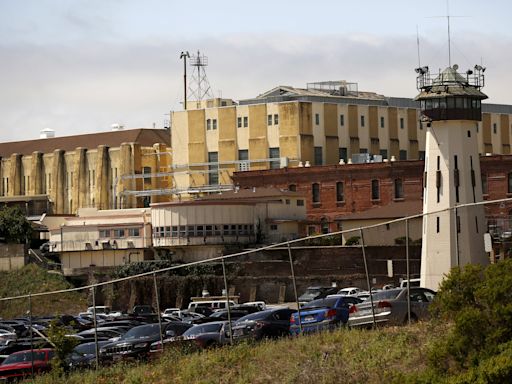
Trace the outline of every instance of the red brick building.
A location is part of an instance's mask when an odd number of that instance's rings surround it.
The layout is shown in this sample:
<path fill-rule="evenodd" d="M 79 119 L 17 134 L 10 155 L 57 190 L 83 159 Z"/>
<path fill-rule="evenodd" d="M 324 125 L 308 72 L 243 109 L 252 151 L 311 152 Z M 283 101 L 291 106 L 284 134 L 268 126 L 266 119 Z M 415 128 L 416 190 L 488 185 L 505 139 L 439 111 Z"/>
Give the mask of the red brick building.
<path fill-rule="evenodd" d="M 375 163 L 335 165 L 238 172 L 233 175 L 233 182 L 241 188 L 258 187 L 273 187 L 294 190 L 306 196 L 306 205 L 309 228 L 319 232 L 337 231 L 340 219 L 344 216 L 363 211 L 379 206 L 385 206 L 393 202 L 417 200 L 421 201 L 423 192 L 423 182 L 424 162 L 420 160 Z M 484 199 L 491 200 L 512 197 L 512 155 L 507 155 L 481 156 L 481 167 Z M 494 204 L 486 207 L 486 213 L 490 226 L 496 225 L 501 232 L 511 231 L 512 203 L 507 202 L 502 204 Z"/>

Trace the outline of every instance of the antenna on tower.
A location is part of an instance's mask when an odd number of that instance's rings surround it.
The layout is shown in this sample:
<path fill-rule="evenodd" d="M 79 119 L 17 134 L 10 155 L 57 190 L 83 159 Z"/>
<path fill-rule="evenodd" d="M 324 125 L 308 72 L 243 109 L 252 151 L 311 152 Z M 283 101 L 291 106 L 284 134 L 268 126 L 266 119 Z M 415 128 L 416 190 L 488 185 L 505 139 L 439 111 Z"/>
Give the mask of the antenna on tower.
<path fill-rule="evenodd" d="M 449 0 L 446 0 L 447 4 L 447 23 L 448 41 L 448 53 L 449 65 L 451 68 L 451 42 L 450 25 L 450 21 L 449 4 Z"/>
<path fill-rule="evenodd" d="M 421 67 L 420 52 L 420 45 L 419 34 L 418 25 L 416 25 L 417 39 L 417 51 L 418 63 L 418 67 Z"/>
<path fill-rule="evenodd" d="M 211 89 L 206 73 L 205 69 L 208 65 L 208 57 L 204 55 L 201 55 L 199 49 L 196 56 L 192 55 L 190 59 L 190 64 L 193 68 L 192 79 L 189 86 L 190 96 L 191 100 L 195 100 L 197 103 L 197 108 L 200 108 L 202 100 L 209 98 L 214 99 Z"/>

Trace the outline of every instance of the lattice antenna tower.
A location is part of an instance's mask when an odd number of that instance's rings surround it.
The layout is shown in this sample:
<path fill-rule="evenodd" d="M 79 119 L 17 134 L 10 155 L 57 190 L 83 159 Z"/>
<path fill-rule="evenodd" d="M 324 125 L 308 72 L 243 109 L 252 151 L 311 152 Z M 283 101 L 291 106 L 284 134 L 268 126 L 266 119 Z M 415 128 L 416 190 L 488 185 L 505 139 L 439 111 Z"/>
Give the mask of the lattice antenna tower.
<path fill-rule="evenodd" d="M 191 55 L 189 62 L 191 67 L 193 67 L 193 71 L 189 85 L 189 100 L 197 102 L 199 108 L 200 108 L 202 100 L 207 99 L 214 99 L 212 92 L 206 73 L 206 68 L 208 65 L 208 57 L 204 55 L 201 55 L 199 49 L 196 55 Z"/>

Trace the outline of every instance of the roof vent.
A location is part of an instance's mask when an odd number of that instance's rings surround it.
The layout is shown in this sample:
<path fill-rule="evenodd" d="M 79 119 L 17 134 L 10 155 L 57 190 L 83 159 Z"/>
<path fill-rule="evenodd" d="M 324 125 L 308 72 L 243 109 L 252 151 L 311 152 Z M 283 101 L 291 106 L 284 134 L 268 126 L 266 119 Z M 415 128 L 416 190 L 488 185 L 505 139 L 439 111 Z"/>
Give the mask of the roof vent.
<path fill-rule="evenodd" d="M 111 125 L 111 130 L 114 131 L 119 131 L 124 129 L 124 126 L 118 123 L 116 123 Z"/>
<path fill-rule="evenodd" d="M 49 128 L 46 128 L 40 131 L 40 137 L 41 139 L 50 138 L 54 138 L 55 136 L 55 132 L 53 129 Z"/>

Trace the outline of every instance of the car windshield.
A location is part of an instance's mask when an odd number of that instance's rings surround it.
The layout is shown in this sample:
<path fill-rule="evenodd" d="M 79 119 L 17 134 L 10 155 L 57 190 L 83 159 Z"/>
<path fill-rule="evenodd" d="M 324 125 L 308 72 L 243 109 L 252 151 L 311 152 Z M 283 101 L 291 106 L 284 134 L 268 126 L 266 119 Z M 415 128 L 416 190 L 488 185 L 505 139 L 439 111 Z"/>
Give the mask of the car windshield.
<path fill-rule="evenodd" d="M 389 290 L 384 290 L 377 292 L 372 295 L 372 299 L 375 301 L 376 300 L 385 300 L 394 299 L 403 291 L 400 289 L 391 289 Z"/>
<path fill-rule="evenodd" d="M 332 297 L 333 298 L 328 298 L 315 300 L 308 303 L 301 307 L 301 309 L 314 308 L 326 307 L 330 307 L 334 306 L 338 298 Z"/>
<path fill-rule="evenodd" d="M 159 331 L 159 324 L 150 324 L 148 325 L 144 325 L 135 327 L 128 331 L 121 339 L 124 340 L 137 339 L 141 338 L 145 338 L 153 336 L 158 335 Z"/>
<path fill-rule="evenodd" d="M 190 328 L 184 333 L 183 332 L 183 336 L 189 336 L 203 334 L 203 333 L 220 332 L 221 329 L 223 324 L 221 323 L 210 324 L 206 323 L 208 324 L 198 325 L 194 326 Z"/>
<path fill-rule="evenodd" d="M 74 348 L 74 352 L 77 354 L 84 355 L 95 355 L 96 353 L 95 342 L 90 342 L 92 343 L 86 343 L 79 345 Z M 98 348 L 109 343 L 108 341 L 98 342 Z"/>
<path fill-rule="evenodd" d="M 30 362 L 31 360 L 31 351 L 27 351 L 22 353 L 17 353 L 9 355 L 3 362 L 2 365 L 13 364 L 25 362 Z M 38 352 L 34 351 L 33 353 L 34 361 L 44 361 L 45 359 L 45 352 L 40 351 Z"/>

